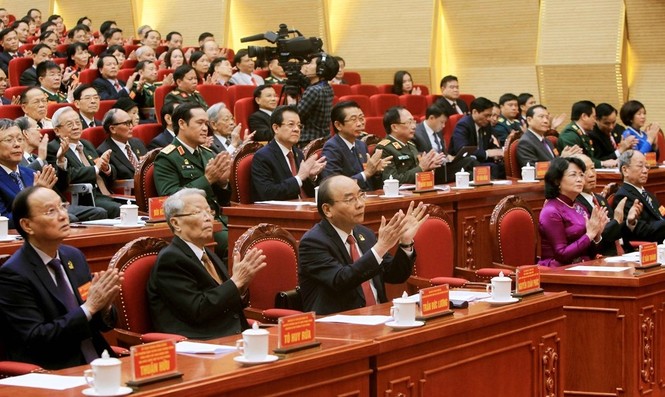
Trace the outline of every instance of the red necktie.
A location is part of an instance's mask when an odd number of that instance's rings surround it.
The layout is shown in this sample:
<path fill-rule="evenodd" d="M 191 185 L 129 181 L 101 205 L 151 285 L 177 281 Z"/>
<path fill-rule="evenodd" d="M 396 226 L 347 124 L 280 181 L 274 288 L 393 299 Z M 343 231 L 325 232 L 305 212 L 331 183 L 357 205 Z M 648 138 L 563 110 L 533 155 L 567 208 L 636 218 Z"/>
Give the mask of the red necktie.
<path fill-rule="evenodd" d="M 138 160 L 134 154 L 133 153 L 129 144 L 128 143 L 125 145 L 126 153 L 131 164 L 135 171 L 137 169 L 139 164 Z"/>
<path fill-rule="evenodd" d="M 122 88 L 120 84 L 116 81 L 114 85 L 114 86 L 116 90 L 117 91 L 119 92 Z"/>
<path fill-rule="evenodd" d="M 256 86 L 257 84 L 256 79 L 252 76 L 250 76 L 252 84 L 252 85 Z"/>
<path fill-rule="evenodd" d="M 370 285 L 370 281 L 368 280 L 362 283 L 362 288 L 366 303 L 366 306 L 371 306 L 377 304 L 376 300 Z M 347 242 L 350 246 L 350 255 L 354 263 L 361 258 L 356 247 L 356 241 L 354 237 L 350 234 L 347 238 Z"/>
<path fill-rule="evenodd" d="M 298 172 L 295 162 L 293 151 L 291 149 L 287 155 L 287 157 L 289 161 L 289 165 L 291 169 L 292 174 L 295 178 Z M 300 187 L 300 195 L 299 193 L 300 198 L 304 198 L 307 197 L 302 187 Z M 303 182 L 304 184 L 304 181 L 300 181 Z"/>

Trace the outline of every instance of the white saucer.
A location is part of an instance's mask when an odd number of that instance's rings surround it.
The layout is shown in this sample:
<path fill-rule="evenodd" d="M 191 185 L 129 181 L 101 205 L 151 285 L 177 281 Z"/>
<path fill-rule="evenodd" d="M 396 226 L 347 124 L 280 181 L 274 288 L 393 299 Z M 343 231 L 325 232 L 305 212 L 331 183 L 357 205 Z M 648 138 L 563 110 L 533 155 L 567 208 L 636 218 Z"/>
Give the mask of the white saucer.
<path fill-rule="evenodd" d="M 129 387 L 124 387 L 124 386 L 119 388 L 117 392 L 112 394 L 98 394 L 95 390 L 94 388 L 90 388 L 86 389 L 83 390 L 82 393 L 87 396 L 109 397 L 118 396 L 122 396 L 130 394 L 133 390 Z"/>
<path fill-rule="evenodd" d="M 8 236 L 0 238 L 0 242 L 7 242 L 16 241 L 17 235 L 8 235 Z"/>
<path fill-rule="evenodd" d="M 404 195 L 399 194 L 395 196 L 383 195 L 378 196 L 381 198 L 397 198 L 404 197 Z"/>
<path fill-rule="evenodd" d="M 470 190 L 476 188 L 473 186 L 463 187 L 451 186 L 451 189 L 456 190 Z"/>
<path fill-rule="evenodd" d="M 240 355 L 233 358 L 234 360 L 235 361 L 245 365 L 255 365 L 264 363 L 268 363 L 272 362 L 277 361 L 279 357 L 275 355 L 266 355 L 265 359 L 259 360 L 250 360 L 246 359 L 243 355 Z"/>
<path fill-rule="evenodd" d="M 117 224 L 113 225 L 113 227 L 118 228 L 139 228 L 145 226 L 145 223 L 136 223 L 138 224 L 129 225 Z"/>
<path fill-rule="evenodd" d="M 426 323 L 423 321 L 414 321 L 413 323 L 409 324 L 398 324 L 394 321 L 390 321 L 385 323 L 385 325 L 390 327 L 394 329 L 407 329 L 411 328 L 420 327 L 424 325 Z"/>
<path fill-rule="evenodd" d="M 538 180 L 530 180 L 532 181 L 526 180 L 519 180 L 516 182 L 521 183 L 537 183 L 541 181 Z"/>
<path fill-rule="evenodd" d="M 518 302 L 521 300 L 518 298 L 512 297 L 508 300 L 502 301 L 497 301 L 490 298 L 483 301 L 490 303 L 488 304 L 498 306 L 505 305 L 506 305 Z"/>

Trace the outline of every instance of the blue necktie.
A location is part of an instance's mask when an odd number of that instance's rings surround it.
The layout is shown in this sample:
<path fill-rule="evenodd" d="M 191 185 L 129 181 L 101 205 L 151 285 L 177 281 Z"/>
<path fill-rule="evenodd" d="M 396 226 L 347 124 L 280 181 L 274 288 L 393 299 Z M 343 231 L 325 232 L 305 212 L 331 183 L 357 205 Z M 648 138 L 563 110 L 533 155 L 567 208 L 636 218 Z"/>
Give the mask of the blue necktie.
<path fill-rule="evenodd" d="M 19 190 L 23 190 L 25 187 L 25 186 L 18 173 L 19 172 L 10 172 L 9 174 L 10 176 L 18 186 L 19 188 Z"/>

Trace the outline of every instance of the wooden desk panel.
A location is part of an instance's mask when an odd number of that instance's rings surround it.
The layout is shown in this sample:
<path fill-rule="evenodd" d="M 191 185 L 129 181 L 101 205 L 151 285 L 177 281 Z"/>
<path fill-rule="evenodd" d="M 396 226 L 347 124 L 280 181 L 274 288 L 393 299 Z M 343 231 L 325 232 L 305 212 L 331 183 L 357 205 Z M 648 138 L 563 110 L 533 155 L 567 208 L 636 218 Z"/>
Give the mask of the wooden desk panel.
<path fill-rule="evenodd" d="M 663 314 L 665 307 L 665 269 L 658 269 L 645 272 L 632 269 L 618 273 L 567 271 L 564 267 L 542 273 L 542 285 L 548 291 L 567 291 L 573 294 L 572 304 L 564 309 L 567 317 L 568 341 L 565 350 L 567 361 L 565 382 L 565 396 L 599 395 L 606 396 L 665 396 L 665 354 L 663 348 L 665 341 Z M 612 264 L 598 260 L 585 263 L 609 266 L 625 266 L 621 263 Z"/>

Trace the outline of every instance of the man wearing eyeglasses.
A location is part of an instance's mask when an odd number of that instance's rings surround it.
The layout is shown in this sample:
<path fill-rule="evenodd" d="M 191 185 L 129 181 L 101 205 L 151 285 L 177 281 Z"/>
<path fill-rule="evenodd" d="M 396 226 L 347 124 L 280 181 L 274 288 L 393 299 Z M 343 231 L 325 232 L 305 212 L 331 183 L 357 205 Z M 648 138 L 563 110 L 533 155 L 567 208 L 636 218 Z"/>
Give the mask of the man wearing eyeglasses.
<path fill-rule="evenodd" d="M 419 228 L 428 217 L 421 202 L 415 209 L 412 201 L 405 215 L 400 209 L 389 221 L 382 217 L 378 235 L 363 225 L 366 196 L 354 179 L 339 175 L 325 179 L 319 187 L 317 208 L 323 220 L 317 224 L 302 237 L 299 247 L 299 282 L 305 311 L 314 311 L 318 314 L 329 314 L 387 302 L 384 283 L 404 283 L 411 273 L 415 257 L 412 240 Z M 396 244 L 400 244 L 394 257 L 389 253 Z"/>
<path fill-rule="evenodd" d="M 132 136 L 133 121 L 132 118 L 128 113 L 121 109 L 111 109 L 105 115 L 103 121 L 103 127 L 108 136 L 97 149 L 97 151 L 101 157 L 106 151 L 111 150 L 110 164 L 116 170 L 116 179 L 133 179 L 136 170 L 142 157 L 147 153 L 145 146 L 141 140 Z"/>
<path fill-rule="evenodd" d="M 243 312 L 242 298 L 255 274 L 266 266 L 264 254 L 255 248 L 249 250 L 241 260 L 240 255 L 236 252 L 233 262 L 232 277 L 228 274 L 226 265 L 218 256 L 204 247 L 212 241 L 214 213 L 207 203 L 205 190 L 190 188 L 184 188 L 169 197 L 164 204 L 164 210 L 167 222 L 175 236 L 170 245 L 161 251 L 153 268 L 148 283 L 147 291 L 152 322 L 157 332 L 174 333 L 196 339 L 208 339 L 237 334 L 248 328 L 248 324 Z"/>
<path fill-rule="evenodd" d="M 48 369 L 58 369 L 86 364 L 99 357 L 104 350 L 113 353 L 101 332 L 113 329 L 116 319 L 113 303 L 120 289 L 122 274 L 115 269 L 100 272 L 92 275 L 85 257 L 78 249 L 61 244 L 70 232 L 66 206 L 55 191 L 37 186 L 25 189 L 17 195 L 13 210 L 17 230 L 25 240 L 24 244 L 0 269 L 0 306 L 5 346 L 9 359 L 36 364 Z"/>
<path fill-rule="evenodd" d="M 73 93 L 74 104 L 79 111 L 83 129 L 102 125 L 100 120 L 95 119 L 95 113 L 99 110 L 100 104 L 100 98 L 96 89 L 91 84 L 81 84 Z"/>
<path fill-rule="evenodd" d="M 420 156 L 413 140 L 416 127 L 416 121 L 407 109 L 397 105 L 387 110 L 384 116 L 383 124 L 387 134 L 387 138 L 377 143 L 376 150 L 383 150 L 383 158 L 392 157 L 392 161 L 383 168 L 383 180 L 391 178 L 398 180 L 400 184 L 415 184 L 415 176 L 418 172 L 434 170 L 440 167 L 446 158 L 444 153 L 438 153 L 432 150 Z"/>
<path fill-rule="evenodd" d="M 310 197 L 314 197 L 314 185 L 317 177 L 325 167 L 326 163 L 325 157 L 320 158 L 315 154 L 305 160 L 302 152 L 297 146 L 301 133 L 302 128 L 297 108 L 293 106 L 283 106 L 275 109 L 271 116 L 271 121 L 274 137 L 268 144 L 255 153 L 252 161 L 251 184 L 253 201 L 276 200 L 286 200 Z"/>
<path fill-rule="evenodd" d="M 25 116 L 29 117 L 36 122 L 40 129 L 46 129 L 53 128 L 52 120 L 46 117 L 47 113 L 47 105 L 48 101 L 45 93 L 38 87 L 29 87 L 20 96 L 20 104 Z"/>

